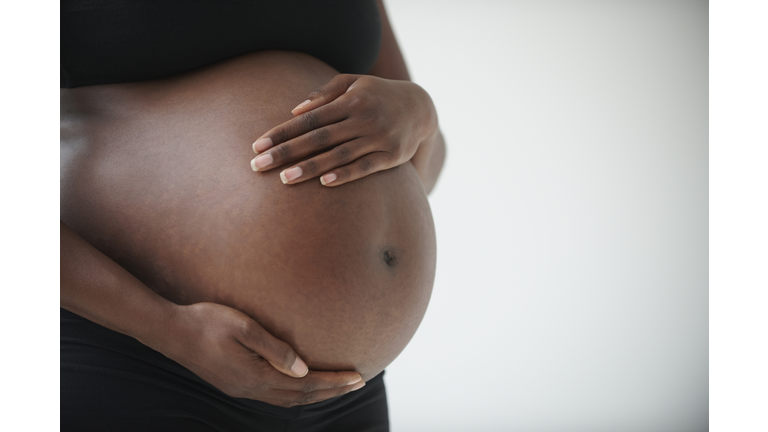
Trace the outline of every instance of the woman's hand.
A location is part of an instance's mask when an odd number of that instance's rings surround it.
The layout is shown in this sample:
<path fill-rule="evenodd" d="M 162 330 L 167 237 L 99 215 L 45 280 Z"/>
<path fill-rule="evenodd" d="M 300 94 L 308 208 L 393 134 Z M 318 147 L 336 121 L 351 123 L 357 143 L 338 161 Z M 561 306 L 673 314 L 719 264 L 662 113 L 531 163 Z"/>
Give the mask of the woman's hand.
<path fill-rule="evenodd" d="M 211 303 L 198 303 L 187 306 L 179 306 L 174 313 L 174 338 L 165 354 L 189 369 L 203 379 L 230 396 L 257 400 L 284 407 L 288 407 L 318 402 L 359 389 L 364 385 L 359 374 L 355 372 L 311 372 L 289 345 L 276 339 L 255 321 L 245 314 L 227 306 Z"/>
<path fill-rule="evenodd" d="M 297 117 L 270 130 L 253 143 L 253 150 L 259 155 L 250 162 L 254 171 L 265 171 L 319 153 L 282 171 L 280 176 L 284 184 L 294 184 L 320 176 L 321 183 L 326 186 L 337 186 L 360 178 L 372 173 L 401 165 L 413 157 L 422 142 L 435 136 L 437 132 L 437 116 L 430 97 L 422 88 L 412 82 L 385 79 L 372 76 L 340 74 L 308 96 L 307 100 L 291 111 Z"/>

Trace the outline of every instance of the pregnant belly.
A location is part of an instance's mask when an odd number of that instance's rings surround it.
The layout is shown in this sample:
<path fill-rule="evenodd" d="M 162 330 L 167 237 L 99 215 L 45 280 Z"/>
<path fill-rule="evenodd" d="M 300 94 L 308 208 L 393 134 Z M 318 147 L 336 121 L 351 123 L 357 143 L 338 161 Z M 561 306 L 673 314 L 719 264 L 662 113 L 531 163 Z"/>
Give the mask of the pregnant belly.
<path fill-rule="evenodd" d="M 279 181 L 279 169 L 257 174 L 249 168 L 252 141 L 268 129 L 291 118 L 290 110 L 307 94 L 330 79 L 336 71 L 312 57 L 296 53 L 270 52 L 249 55 L 167 80 L 61 90 L 61 219 L 72 229 L 164 297 L 181 305 L 207 301 L 228 305 L 249 314 L 274 335 L 292 345 L 314 370 L 357 370 L 367 380 L 382 370 L 401 352 L 415 332 L 425 312 L 433 284 L 435 265 L 435 234 L 430 208 L 418 176 L 410 163 L 336 188 L 324 188 L 317 179 L 288 187 Z"/>

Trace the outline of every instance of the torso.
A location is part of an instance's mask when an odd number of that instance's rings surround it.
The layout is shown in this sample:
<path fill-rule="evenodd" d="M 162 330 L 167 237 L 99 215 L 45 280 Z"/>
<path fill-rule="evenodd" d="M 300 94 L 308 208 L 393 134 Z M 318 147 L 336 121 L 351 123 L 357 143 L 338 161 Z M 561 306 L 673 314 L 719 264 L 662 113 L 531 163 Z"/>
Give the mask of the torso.
<path fill-rule="evenodd" d="M 429 205 L 417 173 L 410 163 L 334 188 L 323 187 L 317 179 L 291 186 L 281 184 L 278 168 L 265 173 L 254 173 L 249 166 L 254 138 L 292 117 L 289 111 L 314 89 L 330 80 L 336 72 L 317 59 L 298 53 L 262 51 L 176 77 L 148 82 L 61 89 L 61 219 L 80 235 L 164 297 L 181 305 L 207 301 L 228 305 L 249 314 L 274 335 L 292 345 L 313 370 L 358 370 L 366 380 L 376 375 L 400 353 L 415 332 L 425 312 L 433 284 L 435 265 L 435 233 Z"/>

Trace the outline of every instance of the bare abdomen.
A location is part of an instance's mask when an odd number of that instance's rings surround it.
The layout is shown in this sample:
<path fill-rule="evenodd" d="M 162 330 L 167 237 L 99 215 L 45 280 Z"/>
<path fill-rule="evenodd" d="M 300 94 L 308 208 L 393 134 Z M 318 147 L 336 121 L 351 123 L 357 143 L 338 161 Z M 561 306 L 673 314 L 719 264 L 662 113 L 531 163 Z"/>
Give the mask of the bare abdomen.
<path fill-rule="evenodd" d="M 229 305 L 250 315 L 276 336 L 292 345 L 313 369 L 338 370 L 356 369 L 368 380 L 390 363 L 405 347 L 421 321 L 431 293 L 435 267 L 435 236 L 429 205 L 418 177 L 411 163 L 335 188 L 323 188 L 317 179 L 289 187 L 280 183 L 277 170 L 255 174 L 249 167 L 252 140 L 270 128 L 291 118 L 290 110 L 311 91 L 329 80 L 336 72 L 315 58 L 295 53 L 268 52 L 249 55 L 179 77 L 159 81 L 62 90 L 61 218 L 68 226 L 169 300 L 182 304 L 209 301 Z"/>

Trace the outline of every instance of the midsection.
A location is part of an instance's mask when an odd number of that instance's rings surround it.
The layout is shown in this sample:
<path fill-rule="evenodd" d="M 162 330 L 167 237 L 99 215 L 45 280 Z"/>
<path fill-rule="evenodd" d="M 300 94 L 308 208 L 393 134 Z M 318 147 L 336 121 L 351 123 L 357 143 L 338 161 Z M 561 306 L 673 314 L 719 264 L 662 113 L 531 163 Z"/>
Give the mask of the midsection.
<path fill-rule="evenodd" d="M 267 52 L 252 54 L 169 79 L 138 83 L 61 89 L 61 218 L 66 224 L 161 295 L 181 305 L 207 301 L 225 304 L 247 313 L 277 337 L 291 344 L 314 370 L 359 370 L 367 380 L 379 372 L 403 350 L 421 321 L 431 293 L 435 267 L 435 236 L 429 205 L 417 173 L 410 163 L 334 188 L 323 187 L 317 179 L 289 186 L 280 183 L 279 169 L 255 174 L 248 164 L 253 155 L 250 145 L 263 132 L 293 117 L 289 111 L 309 93 L 332 78 L 336 71 L 314 58 L 297 53 Z"/>

